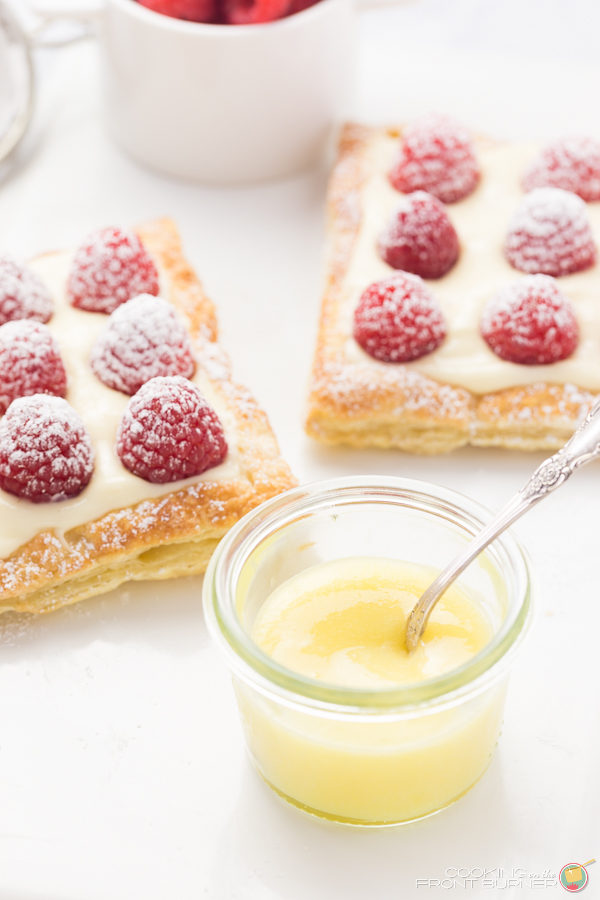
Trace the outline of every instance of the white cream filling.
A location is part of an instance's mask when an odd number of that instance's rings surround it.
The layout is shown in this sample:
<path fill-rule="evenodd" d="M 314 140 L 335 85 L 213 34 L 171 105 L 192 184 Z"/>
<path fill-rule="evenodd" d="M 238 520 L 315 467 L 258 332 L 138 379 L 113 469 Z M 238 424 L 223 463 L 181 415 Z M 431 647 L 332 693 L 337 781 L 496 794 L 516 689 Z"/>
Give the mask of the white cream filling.
<path fill-rule="evenodd" d="M 440 382 L 465 387 L 476 395 L 534 383 L 572 384 L 595 391 L 600 390 L 600 264 L 596 264 L 588 270 L 557 279 L 561 288 L 573 303 L 580 331 L 578 347 L 569 359 L 549 365 L 527 366 L 503 361 L 492 352 L 479 333 L 480 314 L 488 300 L 500 287 L 525 277 L 505 260 L 503 248 L 509 221 L 523 196 L 520 180 L 523 170 L 539 148 L 530 144 L 476 147 L 482 173 L 480 183 L 472 195 L 462 201 L 446 206 L 459 238 L 461 250 L 459 261 L 442 279 L 427 281 L 442 309 L 447 322 L 448 334 L 443 344 L 434 352 L 408 364 L 413 369 Z M 373 141 L 367 152 L 370 173 L 361 191 L 362 222 L 350 267 L 343 283 L 340 326 L 346 336 L 345 361 L 379 367 L 393 365 L 378 362 L 364 352 L 352 337 L 353 315 L 361 294 L 372 282 L 393 274 L 393 270 L 378 255 L 377 240 L 401 197 L 386 178 L 398 146 L 398 138 L 380 136 Z M 587 208 L 596 243 L 600 246 L 600 203 L 588 203 Z"/>
<path fill-rule="evenodd" d="M 224 462 L 199 476 L 162 485 L 154 485 L 134 475 L 123 467 L 115 451 L 116 430 L 129 397 L 102 384 L 89 367 L 89 356 L 95 340 L 108 323 L 107 315 L 77 310 L 68 302 L 65 289 L 72 253 L 66 252 L 39 257 L 31 266 L 48 286 L 53 296 L 54 312 L 48 325 L 59 345 L 68 376 L 67 400 L 79 413 L 90 435 L 96 456 L 94 473 L 89 484 L 79 496 L 73 499 L 54 503 L 34 504 L 0 490 L 0 558 L 5 558 L 41 531 L 53 529 L 59 537 L 70 529 L 101 517 L 112 510 L 132 506 L 144 500 L 162 496 L 201 481 L 221 481 L 240 477 L 240 466 L 237 435 L 233 416 L 217 395 L 208 379 L 197 370 L 193 380 L 216 411 L 223 425 L 229 450 Z"/>

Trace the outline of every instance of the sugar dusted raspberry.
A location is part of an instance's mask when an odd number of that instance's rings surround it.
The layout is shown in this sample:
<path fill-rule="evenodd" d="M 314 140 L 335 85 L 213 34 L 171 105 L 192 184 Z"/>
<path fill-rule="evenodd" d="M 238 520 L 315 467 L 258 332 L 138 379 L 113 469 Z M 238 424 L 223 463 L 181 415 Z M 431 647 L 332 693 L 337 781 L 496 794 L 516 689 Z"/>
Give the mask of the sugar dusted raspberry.
<path fill-rule="evenodd" d="M 203 23 L 210 23 L 215 21 L 216 15 L 216 5 L 215 0 L 137 0 L 141 5 L 149 9 L 167 16 L 180 19 Z"/>
<path fill-rule="evenodd" d="M 481 319 L 481 333 L 492 350 L 504 360 L 527 365 L 539 365 L 553 363 L 566 358 L 576 349 L 578 341 L 578 327 L 571 301 L 559 288 L 554 279 L 546 275 L 532 275 L 503 288 L 488 302 Z"/>
<path fill-rule="evenodd" d="M 564 189 L 578 195 L 587 202 L 600 200 L 600 143 L 588 137 L 572 137 L 559 140 L 545 147 L 530 164 L 523 175 L 523 187 L 527 191 L 543 187 L 552 187 Z"/>
<path fill-rule="evenodd" d="M 291 12 L 291 0 L 224 0 L 225 17 L 228 24 L 235 25 L 244 25 L 264 23 L 279 19 Z"/>
<path fill-rule="evenodd" d="M 76 251 L 68 283 L 68 290 L 74 307 L 93 312 L 111 313 L 121 304 L 142 293 L 157 295 L 159 291 L 158 274 L 153 261 L 137 236 L 132 232 L 116 227 L 108 227 L 92 233 Z"/>
<path fill-rule="evenodd" d="M 511 220 L 505 246 L 505 255 L 514 268 L 529 274 L 545 274 L 558 277 L 585 269 L 592 265 L 596 258 L 596 249 L 584 201 L 574 194 L 557 188 L 538 188 L 526 195 Z"/>
<path fill-rule="evenodd" d="M 453 203 L 466 197 L 476 188 L 481 173 L 469 133 L 464 127 L 450 119 L 436 115 L 431 115 L 414 122 L 406 127 L 402 134 L 399 152 L 390 174 L 390 180 L 397 190 L 406 193 L 422 190 L 432 194 L 444 203 Z"/>
<path fill-rule="evenodd" d="M 423 191 L 416 191 L 403 199 L 393 215 L 379 241 L 379 250 L 382 257 L 390 266 L 430 279 L 440 278 L 448 272 L 459 258 L 459 244 L 457 234 L 442 203 L 430 194 Z"/>
<path fill-rule="evenodd" d="M 51 317 L 53 309 L 52 299 L 49 291 L 37 275 L 29 268 L 18 263 L 8 255 L 2 255 L 0 259 L 0 326 L 10 321 L 20 319 L 32 319 L 43 323 L 48 322 Z"/>
<path fill-rule="evenodd" d="M 21 498 L 36 503 L 64 500 L 78 495 L 90 481 L 94 465 L 94 453 L 89 436 L 78 414 L 64 399 L 44 394 L 16 399 L 0 421 L 0 488 Z"/>
<path fill-rule="evenodd" d="M 0 327 L 0 414 L 4 413 L 13 400 L 21 397 L 44 393 L 64 397 L 66 393 L 67 379 L 59 348 L 47 326 L 38 322 L 24 319 L 6 323 Z"/>
<path fill-rule="evenodd" d="M 220 421 L 195 384 L 179 376 L 154 378 L 143 385 L 130 401 L 123 415 L 117 434 L 117 452 L 124 466 L 136 475 L 153 483 L 166 483 L 197 475 L 221 463 L 227 455 L 228 449 Z"/>
<path fill-rule="evenodd" d="M 191 378 L 195 369 L 191 343 L 185 327 L 179 320 L 172 305 L 164 299 L 147 294 L 143 294 L 122 305 L 111 314 L 107 327 L 97 340 L 91 354 L 91 367 L 99 379 L 110 388 L 132 395 L 146 382 L 155 377 L 175 375 Z"/>
<path fill-rule="evenodd" d="M 373 357 L 384 362 L 408 362 L 430 353 L 442 343 L 446 334 L 446 328 L 443 316 L 431 291 L 418 276 L 398 271 L 390 277 L 370 285 L 362 295 L 354 316 L 354 337 L 363 349 Z"/>

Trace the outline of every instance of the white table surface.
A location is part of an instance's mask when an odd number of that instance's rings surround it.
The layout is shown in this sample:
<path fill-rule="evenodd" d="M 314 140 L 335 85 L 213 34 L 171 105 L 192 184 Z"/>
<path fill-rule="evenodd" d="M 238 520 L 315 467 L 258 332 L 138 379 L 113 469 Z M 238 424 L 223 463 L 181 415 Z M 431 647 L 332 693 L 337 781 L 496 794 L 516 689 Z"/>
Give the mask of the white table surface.
<path fill-rule="evenodd" d="M 437 816 L 411 826 L 369 832 L 323 823 L 288 807 L 264 786 L 246 759 L 228 672 L 209 643 L 200 605 L 201 578 L 158 584 L 136 584 L 41 619 L 0 621 L 0 900 L 384 900 L 441 895 L 442 888 L 416 888 L 416 879 L 443 879 L 446 867 L 499 867 L 557 874 L 564 864 L 600 856 L 599 698 L 600 692 L 598 569 L 600 550 L 600 465 L 586 469 L 517 526 L 539 573 L 540 616 L 515 668 L 500 745 L 488 774 L 464 800 Z M 102 131 L 95 46 L 89 43 L 40 56 L 41 85 L 34 127 L 14 167 L 0 186 L 0 248 L 25 256 L 75 243 L 94 226 L 171 214 L 180 224 L 187 252 L 219 308 L 222 342 L 233 357 L 235 376 L 251 388 L 268 412 L 284 454 L 301 481 L 358 473 L 400 474 L 443 483 L 497 509 L 524 481 L 543 456 L 468 449 L 435 459 L 400 453 L 321 448 L 305 437 L 300 421 L 316 328 L 319 297 L 325 167 L 285 182 L 243 189 L 211 189 L 174 182 L 140 169 L 114 149 Z M 370 121 L 404 120 L 430 108 L 457 115 L 473 127 L 500 137 L 549 137 L 571 132 L 600 133 L 598 37 L 600 8 L 594 0 L 425 0 L 402 7 L 368 11 L 360 19 L 360 67 L 353 116 Z M 517 887 L 471 888 L 472 893 L 519 899 L 533 887 L 528 877 Z M 600 865 L 591 868 L 587 898 L 600 897 Z"/>

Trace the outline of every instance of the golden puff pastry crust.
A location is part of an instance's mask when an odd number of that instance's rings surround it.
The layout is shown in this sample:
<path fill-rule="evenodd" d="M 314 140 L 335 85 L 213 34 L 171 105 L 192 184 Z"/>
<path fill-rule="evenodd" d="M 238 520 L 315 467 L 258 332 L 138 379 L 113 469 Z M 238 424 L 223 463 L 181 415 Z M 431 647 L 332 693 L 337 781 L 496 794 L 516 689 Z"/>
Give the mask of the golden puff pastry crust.
<path fill-rule="evenodd" d="M 373 166 L 367 155 L 372 142 L 383 135 L 396 139 L 401 129 L 379 129 L 349 123 L 342 129 L 338 159 L 330 180 L 327 205 L 328 229 L 325 281 L 317 343 L 312 372 L 306 426 L 307 434 L 323 443 L 367 447 L 398 448 L 417 454 L 440 454 L 468 444 L 525 450 L 558 449 L 569 437 L 594 400 L 594 393 L 571 384 L 534 383 L 481 394 L 428 377 L 409 365 L 383 364 L 364 358 L 349 358 L 346 351 L 349 330 L 344 292 L 346 278 L 352 263 L 366 211 L 364 187 Z"/>
<path fill-rule="evenodd" d="M 112 589 L 129 580 L 165 579 L 203 572 L 218 541 L 245 513 L 270 497 L 297 484 L 281 456 L 267 418 L 248 391 L 231 380 L 228 358 L 216 342 L 217 324 L 214 306 L 206 295 L 195 274 L 183 256 L 177 229 L 168 218 L 141 225 L 136 231 L 156 263 L 166 287 L 166 294 L 186 323 L 195 348 L 197 363 L 235 423 L 237 466 L 235 477 L 203 480 L 157 497 L 153 496 L 129 507 L 119 508 L 62 533 L 59 529 L 44 529 L 0 562 L 0 611 L 47 612 Z"/>

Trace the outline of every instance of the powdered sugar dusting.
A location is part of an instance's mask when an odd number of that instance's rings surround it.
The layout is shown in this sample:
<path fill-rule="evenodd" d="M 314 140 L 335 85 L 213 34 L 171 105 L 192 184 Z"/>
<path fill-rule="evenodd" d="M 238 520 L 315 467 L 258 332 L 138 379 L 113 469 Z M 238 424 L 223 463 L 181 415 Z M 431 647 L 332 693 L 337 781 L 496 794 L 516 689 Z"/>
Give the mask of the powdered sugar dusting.
<path fill-rule="evenodd" d="M 468 423 L 471 414 L 469 394 L 464 390 L 447 385 L 441 385 L 404 366 L 390 367 L 384 364 L 366 365 L 330 363 L 324 366 L 314 383 L 315 391 L 326 405 L 332 404 L 334 408 L 342 406 L 346 415 L 358 419 L 364 418 L 367 408 L 370 415 L 384 409 L 392 416 L 411 417 L 419 418 L 423 416 L 430 420 L 434 420 Z M 398 406 L 389 409 L 390 397 L 397 398 Z"/>
<path fill-rule="evenodd" d="M 155 295 L 159 293 L 158 273 L 152 259 L 134 232 L 116 227 L 108 227 L 93 232 L 76 251 L 68 283 L 68 289 L 73 305 L 81 309 L 108 314 L 133 297 L 145 293 Z"/>
<path fill-rule="evenodd" d="M 595 400 L 594 394 L 568 383 L 563 386 L 535 382 L 502 396 L 502 406 L 499 405 L 496 395 L 485 396 L 479 406 L 478 413 L 486 421 L 492 422 L 502 420 L 505 424 L 518 426 L 547 423 L 549 427 L 561 427 L 574 430 L 587 414 Z M 540 394 L 547 397 L 547 403 L 539 403 Z M 565 441 L 558 438 L 559 445 Z"/>
<path fill-rule="evenodd" d="M 561 139 L 545 147 L 527 168 L 523 176 L 523 187 L 527 191 L 542 187 L 552 187 L 559 188 L 575 193 L 588 202 L 600 200 L 600 143 L 589 137 L 575 136 Z"/>
<path fill-rule="evenodd" d="M 90 480 L 94 465 L 94 453 L 91 442 L 79 415 L 64 399 L 44 394 L 15 400 L 0 423 L 0 488 L 34 503 L 64 500 L 80 493 Z"/>
<path fill-rule="evenodd" d="M 399 272 L 389 278 L 373 283 L 363 294 L 354 315 L 354 337 L 364 350 L 376 359 L 387 362 L 405 362 L 419 358 L 435 350 L 442 342 L 446 334 L 444 318 L 432 293 L 418 276 L 403 272 Z"/>
<path fill-rule="evenodd" d="M 596 258 L 596 249 L 587 214 L 585 203 L 576 195 L 560 188 L 536 188 L 525 196 L 510 222 L 505 248 L 506 258 L 516 269 L 531 274 L 545 274 L 557 277 L 585 269 L 592 265 Z"/>
<path fill-rule="evenodd" d="M 222 462 L 228 451 L 222 426 L 216 414 L 194 384 L 179 376 L 155 378 L 146 383 L 130 401 L 123 415 L 117 434 L 117 452 L 124 466 L 137 475 L 152 483 L 166 483 L 197 475 Z"/>
<path fill-rule="evenodd" d="M 195 342 L 195 354 L 198 361 L 212 382 L 216 382 L 227 381 L 231 376 L 231 366 L 229 358 L 226 351 L 215 341 L 208 340 L 203 337 L 198 337 Z"/>
<path fill-rule="evenodd" d="M 67 387 L 67 377 L 58 346 L 47 326 L 39 322 L 28 319 L 23 319 L 5 323 L 0 328 L 0 414 L 4 413 L 11 403 L 17 398 L 41 393 L 53 394 L 64 398 Z"/>
<path fill-rule="evenodd" d="M 0 326 L 10 321 L 21 319 L 32 319 L 43 323 L 48 322 L 51 317 L 53 308 L 51 295 L 47 288 L 35 273 L 26 266 L 20 264 L 9 255 L 1 255 L 0 260 Z"/>
<path fill-rule="evenodd" d="M 109 387 L 131 395 L 153 377 L 179 375 L 191 379 L 195 369 L 191 343 L 185 326 L 178 320 L 174 307 L 167 300 L 147 294 L 143 294 L 122 305 L 112 313 L 107 328 L 95 343 L 91 357 L 92 369 L 101 381 Z"/>
<path fill-rule="evenodd" d="M 423 278 L 437 279 L 446 274 L 455 263 L 459 255 L 459 246 L 458 237 L 442 203 L 430 194 L 423 191 L 416 191 L 403 198 L 379 239 L 379 251 L 382 259 L 395 269 L 399 269 L 418 275 Z"/>
<path fill-rule="evenodd" d="M 390 174 L 390 180 L 396 189 L 405 193 L 421 190 L 427 191 L 445 203 L 454 203 L 468 196 L 475 188 L 479 180 L 479 167 L 469 132 L 457 122 L 439 115 L 430 115 L 408 125 L 403 131 L 398 155 Z"/>
<path fill-rule="evenodd" d="M 80 413 L 97 454 L 94 474 L 84 493 L 75 498 L 56 503 L 31 505 L 0 489 L 0 520 L 5 523 L 0 529 L 0 556 L 4 559 L 44 529 L 58 529 L 66 534 L 70 554 L 73 547 L 73 529 L 86 522 L 105 517 L 110 511 L 123 507 L 132 508 L 146 497 L 153 500 L 174 491 L 172 485 L 152 485 L 135 476 L 123 467 L 114 450 L 115 434 L 129 396 L 106 387 L 92 372 L 89 362 L 92 346 L 108 323 L 108 318 L 75 309 L 64 294 L 72 259 L 72 252 L 42 255 L 31 266 L 48 286 L 54 299 L 55 312 L 48 326 L 61 349 L 69 378 L 67 400 Z M 224 426 L 231 450 L 222 465 L 194 478 L 193 481 L 209 482 L 223 486 L 245 480 L 239 450 L 239 431 L 233 405 L 223 399 L 221 386 L 215 389 L 200 363 L 192 378 L 217 412 Z M 186 490 L 192 481 L 188 479 L 175 485 L 177 490 Z M 166 291 L 171 289 L 168 270 L 164 280 Z"/>
<path fill-rule="evenodd" d="M 559 288 L 553 278 L 543 275 L 533 275 L 525 278 L 498 291 L 486 306 L 481 318 L 481 331 L 484 338 L 495 353 L 502 358 L 517 363 L 531 365 L 545 365 L 567 358 L 576 348 L 578 340 L 578 327 L 571 301 Z"/>

